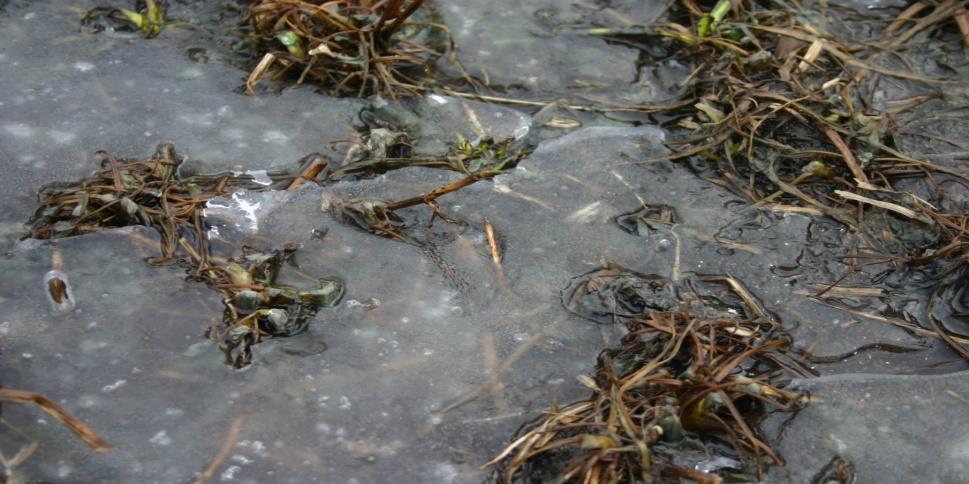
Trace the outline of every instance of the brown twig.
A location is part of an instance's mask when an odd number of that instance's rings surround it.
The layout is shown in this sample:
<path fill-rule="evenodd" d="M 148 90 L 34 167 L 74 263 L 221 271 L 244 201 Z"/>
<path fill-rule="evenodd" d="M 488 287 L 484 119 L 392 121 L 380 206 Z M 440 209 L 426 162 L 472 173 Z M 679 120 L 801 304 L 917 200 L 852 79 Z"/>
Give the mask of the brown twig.
<path fill-rule="evenodd" d="M 88 425 L 68 412 L 51 400 L 41 394 L 27 391 L 4 388 L 0 388 L 0 402 L 20 404 L 33 404 L 52 417 L 66 427 L 95 451 L 104 452 L 112 449 L 111 445 Z"/>
<path fill-rule="evenodd" d="M 855 178 L 862 183 L 868 183 L 868 179 L 861 167 L 858 164 L 850 148 L 836 131 L 827 125 L 823 125 L 821 129 L 824 135 L 835 145 L 842 156 L 843 160 Z"/>
<path fill-rule="evenodd" d="M 203 484 L 213 477 L 224 464 L 231 454 L 232 450 L 235 445 L 245 419 L 245 415 L 240 414 L 233 420 L 225 437 L 223 443 L 218 452 L 203 472 L 194 482 L 194 484 Z"/>
<path fill-rule="evenodd" d="M 319 156 L 315 156 L 293 180 L 287 189 L 291 191 L 297 188 L 307 181 L 313 181 L 320 172 L 327 167 L 328 163 L 327 160 Z"/>
<path fill-rule="evenodd" d="M 481 180 L 491 178 L 501 172 L 488 170 L 484 172 L 471 174 L 456 181 L 437 188 L 425 194 L 399 201 L 386 204 L 386 210 L 393 211 L 433 201 L 442 196 L 457 191 Z"/>
<path fill-rule="evenodd" d="M 502 264 L 502 258 L 493 225 L 486 217 L 484 220 L 484 229 L 491 252 L 492 260 L 495 267 L 497 276 L 500 284 L 504 284 L 504 274 Z"/>
<path fill-rule="evenodd" d="M 953 15 L 953 18 L 961 34 L 966 54 L 969 55 L 969 13 L 965 8 L 957 10 Z"/>
<path fill-rule="evenodd" d="M 891 34 L 897 31 L 906 23 L 911 21 L 914 16 L 928 6 L 924 1 L 917 1 L 909 6 L 898 15 L 895 20 L 893 20 L 883 32 L 887 34 Z"/>

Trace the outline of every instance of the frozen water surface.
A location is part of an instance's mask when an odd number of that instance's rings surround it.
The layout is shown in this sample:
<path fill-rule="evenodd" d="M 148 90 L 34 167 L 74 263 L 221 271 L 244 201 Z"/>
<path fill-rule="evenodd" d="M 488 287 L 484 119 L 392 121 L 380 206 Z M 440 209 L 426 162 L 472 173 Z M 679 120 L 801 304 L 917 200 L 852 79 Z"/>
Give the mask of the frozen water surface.
<path fill-rule="evenodd" d="M 81 34 L 79 20 L 84 11 L 98 2 L 10 2 L 0 17 L 5 55 L 0 61 L 4 74 L 0 80 L 0 156 L 4 161 L 3 189 L 6 195 L 0 222 L 22 221 L 33 206 L 32 193 L 45 182 L 74 180 L 94 170 L 89 158 L 96 150 L 109 149 L 120 156 L 146 156 L 161 142 L 173 142 L 189 159 L 189 167 L 202 172 L 293 168 L 300 158 L 314 151 L 339 157 L 330 141 L 351 138 L 361 101 L 326 98 L 308 89 L 290 90 L 280 96 L 250 97 L 233 92 L 244 83 L 246 73 L 224 60 L 229 53 L 209 35 L 188 27 L 167 29 L 164 40 L 157 42 L 124 33 Z M 218 13 L 201 9 L 199 14 L 174 7 L 171 16 L 182 21 L 200 21 Z M 207 63 L 194 62 L 186 51 L 201 48 L 209 51 Z"/>
<path fill-rule="evenodd" d="M 186 482 L 196 478 L 218 452 L 231 426 L 238 421 L 240 433 L 213 482 L 479 482 L 487 476 L 479 467 L 501 449 L 513 431 L 556 398 L 562 403 L 586 396 L 574 376 L 591 371 L 599 350 L 618 340 L 619 333 L 565 312 L 558 296 L 570 279 L 610 262 L 671 279 L 694 273 L 734 275 L 787 325 L 797 344 L 820 356 L 840 355 L 875 342 L 920 349 L 906 354 L 874 350 L 815 367 L 821 377 L 794 383 L 810 392 L 814 403 L 799 413 L 770 416 L 763 434 L 786 458 L 788 467 L 772 469 L 768 481 L 808 481 L 836 454 L 851 459 L 862 483 L 893 479 L 951 483 L 966 475 L 965 407 L 969 393 L 964 364 L 943 347 L 877 321 L 829 307 L 807 298 L 846 269 L 829 255 L 856 243 L 841 226 L 808 215 L 752 209 L 736 195 L 699 177 L 684 164 L 663 161 L 665 132 L 659 128 L 616 126 L 606 120 L 573 131 L 540 129 L 525 112 L 437 95 L 401 105 L 323 97 L 306 88 L 252 98 L 234 92 L 246 74 L 229 63 L 226 47 L 197 30 L 172 28 L 150 41 L 118 33 L 78 34 L 79 14 L 92 2 L 0 2 L 0 154 L 5 170 L 0 228 L 0 384 L 45 394 L 90 424 L 115 446 L 111 453 L 95 454 L 34 408 L 4 405 L 2 419 L 23 433 L 0 431 L 0 451 L 9 456 L 32 438 L 41 446 L 16 472 L 25 480 L 57 482 Z M 299 274 L 284 271 L 283 278 L 338 276 L 347 282 L 347 292 L 340 306 L 321 310 L 305 334 L 257 344 L 252 366 L 234 372 L 203 332 L 223 311 L 218 294 L 185 278 L 184 268 L 149 266 L 157 235 L 149 229 L 121 229 L 51 242 L 16 241 L 42 183 L 77 179 L 93 171 L 89 156 L 100 148 L 131 157 L 147 155 L 159 141 L 172 141 L 195 172 L 248 172 L 256 182 L 316 151 L 338 161 L 357 132 L 360 109 L 369 106 L 416 127 L 414 152 L 440 156 L 459 135 L 472 141 L 489 137 L 543 140 L 517 169 L 438 200 L 441 209 L 464 226 L 434 222 L 435 242 L 423 248 L 373 236 L 346 224 L 332 209 L 344 196 L 403 199 L 455 180 L 460 174 L 426 168 L 395 170 L 371 179 L 304 187 L 292 192 L 240 192 L 211 201 L 205 212 L 214 249 L 227 253 L 243 245 L 271 249 L 298 242 Z M 587 37 L 542 37 L 540 29 L 586 29 L 602 11 L 560 2 L 457 2 L 438 2 L 472 69 L 487 70 L 496 84 L 531 86 L 538 75 L 543 89 L 570 89 L 569 81 L 626 84 L 624 92 L 642 98 L 646 77 L 636 75 L 636 50 Z M 903 280 L 890 280 L 885 298 L 841 298 L 837 302 L 868 309 L 885 302 L 922 318 L 924 295 Z M 675 225 L 638 236 L 620 229 L 615 218 L 646 206 L 667 205 L 677 212 Z M 70 284 L 70 305 L 53 304 L 44 285 L 52 270 Z M 491 221 L 503 246 L 503 278 L 494 269 L 482 222 Z M 200 22 L 217 15 L 217 8 L 179 5 L 172 13 Z M 195 46 L 209 48 L 209 63 L 195 63 L 184 51 Z M 430 223 L 426 206 L 401 211 L 408 219 Z M 654 15 L 660 6 L 651 4 L 641 15 Z M 898 376 L 918 372 L 937 373 L 930 377 Z"/>

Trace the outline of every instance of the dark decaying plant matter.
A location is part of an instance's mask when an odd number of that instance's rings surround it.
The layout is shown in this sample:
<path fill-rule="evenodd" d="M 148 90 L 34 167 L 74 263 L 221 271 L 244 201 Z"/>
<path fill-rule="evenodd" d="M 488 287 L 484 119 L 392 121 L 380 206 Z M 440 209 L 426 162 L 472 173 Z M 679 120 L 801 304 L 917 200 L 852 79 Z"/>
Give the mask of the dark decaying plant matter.
<path fill-rule="evenodd" d="M 701 447 L 714 454 L 730 454 L 760 472 L 765 457 L 774 465 L 782 461 L 754 432 L 754 419 L 768 410 L 792 410 L 803 403 L 805 396 L 780 388 L 773 382 L 785 371 L 804 376 L 806 370 L 787 351 L 790 341 L 780 329 L 780 325 L 733 277 L 689 277 L 679 285 L 611 265 L 579 278 L 562 296 L 567 309 L 587 317 L 591 314 L 624 317 L 627 332 L 618 347 L 600 353 L 594 377 L 583 376 L 579 379 L 593 391 L 589 398 L 562 408 L 553 407 L 518 436 L 495 460 L 499 482 L 556 480 L 560 482 L 655 482 L 663 476 L 717 483 L 720 477 L 677 465 L 673 455 L 690 447 Z M 638 307 L 641 312 L 631 315 L 630 309 Z"/>
<path fill-rule="evenodd" d="M 318 174 L 326 164 L 318 157 L 309 157 L 297 176 L 282 176 L 265 186 L 254 182 L 251 176 L 222 175 L 182 177 L 177 170 L 180 162 L 171 145 L 163 145 L 154 156 L 146 160 L 121 161 L 109 152 L 98 152 L 103 161 L 100 170 L 80 182 L 52 185 L 42 189 L 39 198 L 40 206 L 31 221 L 31 237 L 39 239 L 59 238 L 95 232 L 108 228 L 140 225 L 156 229 L 160 235 L 160 257 L 151 261 L 158 266 L 178 258 L 190 266 L 190 277 L 204 282 L 224 295 L 225 309 L 222 321 L 210 328 L 209 334 L 218 341 L 230 364 L 238 368 L 250 362 L 252 345 L 267 337 L 293 335 L 302 331 L 320 308 L 336 305 L 344 291 L 343 282 L 322 278 L 314 288 L 296 288 L 278 285 L 276 280 L 284 264 L 292 259 L 297 247 L 286 247 L 266 252 L 244 248 L 239 259 L 228 259 L 211 254 L 203 211 L 209 201 L 240 189 L 259 190 L 295 187 Z"/>
<path fill-rule="evenodd" d="M 284 0 L 263 0 L 252 3 L 249 9 L 249 19 L 261 59 L 251 73 L 247 85 L 247 94 L 254 94 L 253 87 L 265 73 L 270 72 L 277 76 L 288 72 L 300 82 L 309 81 L 319 84 L 324 90 L 334 95 L 361 96 L 372 94 L 384 94 L 394 98 L 401 91 L 410 92 L 403 84 L 411 86 L 421 84 L 431 61 L 444 53 L 449 35 L 446 26 L 429 20 L 419 21 L 411 19 L 422 7 L 424 0 L 384 0 L 380 1 L 360 0 L 314 1 Z"/>
<path fill-rule="evenodd" d="M 929 137 L 937 153 L 912 153 L 910 124 L 944 119 L 943 111 L 964 105 L 965 83 L 958 74 L 968 46 L 959 41 L 969 34 L 963 1 L 920 2 L 895 14 L 858 13 L 844 7 L 840 20 L 831 20 L 835 13 L 802 8 L 798 3 L 783 4 L 721 0 L 703 7 L 691 0 L 679 1 L 667 20 L 648 28 L 647 40 L 673 39 L 676 57 L 692 61 L 695 70 L 684 83 L 690 106 L 659 109 L 678 138 L 669 144 L 675 152 L 667 158 L 688 160 L 703 176 L 742 195 L 761 207 L 830 217 L 854 229 L 862 242 L 857 253 L 847 256 L 855 265 L 893 263 L 900 268 L 928 268 L 937 294 L 950 290 L 969 265 L 969 211 L 952 189 L 969 186 L 962 141 L 945 136 Z M 933 328 L 922 328 L 966 356 L 964 324 L 944 315 L 931 317 Z M 930 62 L 923 57 L 928 49 L 934 57 Z M 837 285 L 839 278 L 820 294 Z"/>
<path fill-rule="evenodd" d="M 682 2 L 685 20 L 657 24 L 655 33 L 684 45 L 679 53 L 697 65 L 689 84 L 693 107 L 668 112 L 676 127 L 690 134 L 674 142 L 675 158 L 698 157 L 718 169 L 723 184 L 761 204 L 780 202 L 799 205 L 810 211 L 832 217 L 855 228 L 863 227 L 863 215 L 888 215 L 895 226 L 905 225 L 909 230 L 859 230 L 873 245 L 915 262 L 965 253 L 969 243 L 965 228 L 966 214 L 946 213 L 937 207 L 946 201 L 939 198 L 938 182 L 967 179 L 965 168 L 915 158 L 899 150 L 897 124 L 920 111 L 920 106 L 943 96 L 943 90 L 955 84 L 956 80 L 938 79 L 897 67 L 907 65 L 912 36 L 927 28 L 938 28 L 961 8 L 961 2 L 940 1 L 926 17 L 886 29 L 880 43 L 847 40 L 845 34 L 826 30 L 806 12 L 754 2 L 732 2 L 723 0 L 707 13 L 692 1 Z M 883 103 L 876 100 L 883 78 L 927 85 L 931 92 Z M 936 188 L 916 193 L 895 187 L 901 181 L 920 177 Z M 934 232 L 940 235 L 911 244 L 899 239 L 906 232 Z M 859 25 L 876 19 L 854 19 Z"/>

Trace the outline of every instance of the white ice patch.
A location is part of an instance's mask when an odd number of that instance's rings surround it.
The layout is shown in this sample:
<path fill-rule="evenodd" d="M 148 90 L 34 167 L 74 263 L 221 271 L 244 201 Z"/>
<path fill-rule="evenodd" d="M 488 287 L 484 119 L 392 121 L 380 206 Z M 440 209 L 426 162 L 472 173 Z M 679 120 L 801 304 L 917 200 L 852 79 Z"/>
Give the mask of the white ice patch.
<path fill-rule="evenodd" d="M 20 123 L 14 124 L 8 124 L 4 125 L 4 130 L 9 134 L 13 136 L 23 138 L 27 138 L 33 136 L 35 130 L 31 127 Z"/>
<path fill-rule="evenodd" d="M 284 133 L 280 131 L 276 130 L 269 130 L 264 133 L 262 140 L 264 142 L 283 143 L 288 141 L 289 137 Z"/>
<path fill-rule="evenodd" d="M 429 102 L 434 105 L 440 106 L 446 104 L 450 101 L 443 96 L 436 94 L 430 94 L 428 97 Z"/>
<path fill-rule="evenodd" d="M 227 138 L 231 139 L 240 140 L 245 138 L 245 133 L 243 130 L 236 128 L 227 128 L 222 131 L 222 135 Z"/>
<path fill-rule="evenodd" d="M 254 183 L 264 186 L 268 186 L 272 183 L 272 179 L 268 175 L 267 170 L 247 170 L 244 174 L 251 176 Z"/>
<path fill-rule="evenodd" d="M 220 481 L 231 481 L 235 479 L 235 475 L 241 470 L 240 466 L 233 465 L 226 468 L 227 469 L 220 474 Z"/>
<path fill-rule="evenodd" d="M 259 226 L 259 219 L 256 212 L 262 207 L 262 202 L 254 202 L 243 198 L 244 192 L 236 192 L 232 194 L 231 199 L 227 199 L 223 197 L 214 198 L 206 203 L 206 208 L 202 215 L 208 217 L 216 214 L 228 220 L 232 221 L 237 229 L 246 231 L 249 233 L 257 233 Z"/>
<path fill-rule="evenodd" d="M 203 73 L 201 69 L 195 68 L 189 68 L 183 70 L 179 72 L 178 77 L 182 79 L 192 79 L 202 77 Z"/>
<path fill-rule="evenodd" d="M 253 462 L 254 461 L 250 459 L 243 455 L 238 454 L 234 454 L 231 458 L 233 461 L 238 462 L 243 465 L 247 465 Z"/>
<path fill-rule="evenodd" d="M 179 118 L 182 121 L 188 124 L 206 127 L 211 127 L 214 123 L 212 119 L 214 114 L 210 113 L 204 113 L 200 114 L 197 113 L 193 114 L 188 114 L 180 115 Z"/>
<path fill-rule="evenodd" d="M 80 72 L 87 72 L 92 70 L 96 67 L 93 63 L 84 61 L 80 61 L 73 64 L 72 67 L 76 70 Z"/>
<path fill-rule="evenodd" d="M 106 385 L 102 387 L 102 391 L 107 393 L 114 391 L 123 386 L 127 384 L 127 380 L 121 379 L 112 384 Z"/>
<path fill-rule="evenodd" d="M 149 439 L 149 443 L 160 446 L 167 446 L 172 443 L 172 439 L 167 435 L 167 431 L 163 430 L 157 433 Z"/>
<path fill-rule="evenodd" d="M 56 130 L 52 130 L 47 133 L 49 138 L 59 144 L 65 144 L 70 142 L 77 138 L 76 134 L 71 132 Z"/>
<path fill-rule="evenodd" d="M 263 442 L 258 440 L 252 441 L 248 440 L 244 440 L 237 443 L 238 447 L 251 449 L 257 456 L 262 457 L 268 457 L 269 455 Z"/>

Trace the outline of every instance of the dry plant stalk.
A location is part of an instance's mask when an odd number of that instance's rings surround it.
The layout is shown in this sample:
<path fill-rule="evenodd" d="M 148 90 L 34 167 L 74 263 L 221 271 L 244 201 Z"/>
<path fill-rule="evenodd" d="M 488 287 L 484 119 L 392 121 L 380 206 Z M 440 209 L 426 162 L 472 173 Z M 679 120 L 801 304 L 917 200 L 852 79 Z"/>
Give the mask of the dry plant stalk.
<path fill-rule="evenodd" d="M 84 422 L 68 412 L 45 396 L 33 392 L 4 388 L 0 388 L 0 402 L 19 404 L 33 404 L 52 417 L 66 427 L 95 451 L 104 452 L 112 448 L 108 442 Z"/>
<path fill-rule="evenodd" d="M 245 415 L 240 414 L 232 422 L 220 448 L 216 455 L 200 476 L 192 484 L 203 484 L 212 479 L 229 458 L 237 442 L 239 434 L 245 421 Z"/>

